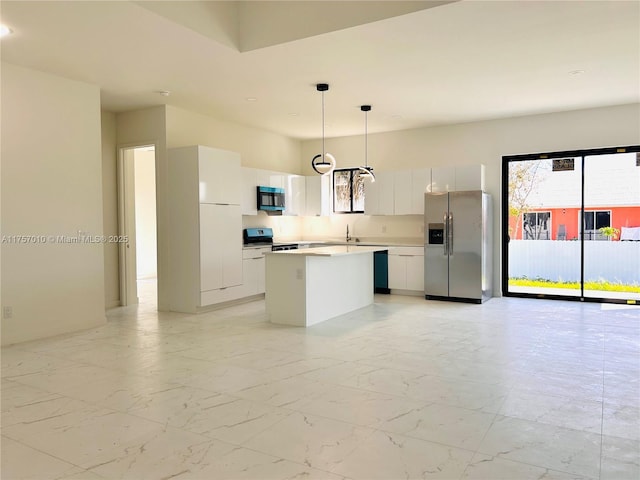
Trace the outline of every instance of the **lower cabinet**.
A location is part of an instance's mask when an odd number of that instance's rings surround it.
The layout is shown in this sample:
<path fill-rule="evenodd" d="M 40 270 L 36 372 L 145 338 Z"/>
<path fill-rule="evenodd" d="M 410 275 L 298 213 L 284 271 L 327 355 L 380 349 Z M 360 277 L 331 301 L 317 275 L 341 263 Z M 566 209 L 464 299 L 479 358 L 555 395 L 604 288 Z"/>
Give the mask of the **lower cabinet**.
<path fill-rule="evenodd" d="M 390 289 L 397 290 L 403 290 L 420 292 L 424 292 L 424 252 L 423 247 L 390 247 L 388 253 L 388 285 Z"/>
<path fill-rule="evenodd" d="M 242 281 L 241 261 L 242 242 L 241 238 L 242 224 L 240 205 L 200 204 L 199 215 L 200 235 L 199 239 L 200 251 L 200 288 L 201 292 L 241 285 Z"/>
<path fill-rule="evenodd" d="M 270 248 L 254 248 L 243 250 L 243 292 L 244 296 L 250 296 L 265 293 L 265 259 L 264 254 L 270 250 Z"/>

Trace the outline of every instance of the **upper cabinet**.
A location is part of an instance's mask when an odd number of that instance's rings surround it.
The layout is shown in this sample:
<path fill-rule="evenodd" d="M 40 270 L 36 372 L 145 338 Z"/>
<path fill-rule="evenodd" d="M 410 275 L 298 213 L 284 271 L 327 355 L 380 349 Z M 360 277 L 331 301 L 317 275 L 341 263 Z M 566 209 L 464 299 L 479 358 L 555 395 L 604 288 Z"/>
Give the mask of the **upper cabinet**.
<path fill-rule="evenodd" d="M 423 215 L 424 213 L 424 200 L 429 182 L 431 171 L 427 168 L 412 170 L 411 206 L 411 213 Z"/>
<path fill-rule="evenodd" d="M 435 167 L 431 169 L 431 179 L 428 190 L 431 192 L 446 192 L 455 191 L 455 167 Z"/>
<path fill-rule="evenodd" d="M 306 184 L 304 176 L 288 174 L 284 176 L 285 206 L 284 215 L 300 216 L 305 214 L 306 202 Z"/>
<path fill-rule="evenodd" d="M 402 170 L 394 172 L 394 209 L 393 213 L 396 215 L 404 215 L 412 213 L 412 170 Z"/>
<path fill-rule="evenodd" d="M 241 206 L 242 215 L 256 215 L 260 212 L 257 208 L 257 199 L 256 186 L 262 186 L 283 188 L 285 193 L 285 209 L 281 214 L 295 216 L 305 214 L 307 196 L 306 193 L 306 182 L 304 176 L 246 167 L 242 167 Z"/>
<path fill-rule="evenodd" d="M 365 181 L 365 215 L 397 215 L 424 214 L 424 194 L 428 183 L 429 169 L 416 169 L 376 173 L 376 182 Z"/>
<path fill-rule="evenodd" d="M 394 183 L 394 215 L 424 214 L 424 194 L 428 185 L 429 169 L 415 169 L 413 170 L 404 170 L 395 172 Z"/>
<path fill-rule="evenodd" d="M 331 179 L 329 175 L 304 176 L 305 182 L 305 205 L 304 216 L 327 216 L 331 215 L 331 189 L 330 187 Z"/>
<path fill-rule="evenodd" d="M 484 165 L 478 164 L 470 165 L 439 167 L 431 168 L 431 181 L 429 185 L 428 191 L 433 192 L 465 191 L 480 190 L 485 190 L 485 170 Z"/>
<path fill-rule="evenodd" d="M 365 215 L 424 215 L 424 193 L 429 192 L 484 190 L 484 165 L 477 164 L 451 167 L 440 167 L 376 172 L 376 182 L 365 181 Z M 242 167 L 242 196 L 241 203 L 243 215 L 257 215 L 256 185 L 285 188 L 285 206 L 284 215 L 303 216 L 331 216 L 331 176 L 318 175 L 305 177 L 292 174 Z"/>
<path fill-rule="evenodd" d="M 285 188 L 285 178 L 287 174 L 282 172 L 278 172 L 258 169 L 254 169 L 256 173 L 256 179 L 257 183 L 256 186 L 265 186 L 281 188 Z"/>
<path fill-rule="evenodd" d="M 199 203 L 224 204 L 240 205 L 241 197 L 240 189 L 241 185 L 241 174 L 240 157 L 239 153 L 203 146 L 190 146 L 171 149 L 172 160 L 178 162 L 186 162 L 194 165 L 197 164 L 198 174 Z"/>
<path fill-rule="evenodd" d="M 395 172 L 376 172 L 376 182 L 365 181 L 365 215 L 393 215 L 395 201 L 394 194 Z"/>

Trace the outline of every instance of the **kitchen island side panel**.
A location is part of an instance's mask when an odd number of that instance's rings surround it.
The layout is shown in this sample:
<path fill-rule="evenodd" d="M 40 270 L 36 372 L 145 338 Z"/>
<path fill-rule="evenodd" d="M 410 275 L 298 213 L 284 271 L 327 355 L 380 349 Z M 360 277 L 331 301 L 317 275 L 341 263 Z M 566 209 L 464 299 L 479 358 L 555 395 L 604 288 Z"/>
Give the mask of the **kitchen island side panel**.
<path fill-rule="evenodd" d="M 306 308 L 305 282 L 306 276 L 306 257 L 301 256 L 277 255 L 269 254 L 265 256 L 265 300 L 267 316 L 272 323 L 299 326 L 305 326 Z"/>
<path fill-rule="evenodd" d="M 372 304 L 374 297 L 373 274 L 373 251 L 344 254 L 304 255 L 293 251 L 287 252 L 270 253 L 266 255 L 266 292 L 265 296 L 267 315 L 272 323 L 301 326 L 309 326 Z"/>
<path fill-rule="evenodd" d="M 307 326 L 312 325 L 372 304 L 374 299 L 373 262 L 373 252 L 367 253 L 326 257 L 307 257 L 306 306 L 307 310 L 306 321 Z"/>

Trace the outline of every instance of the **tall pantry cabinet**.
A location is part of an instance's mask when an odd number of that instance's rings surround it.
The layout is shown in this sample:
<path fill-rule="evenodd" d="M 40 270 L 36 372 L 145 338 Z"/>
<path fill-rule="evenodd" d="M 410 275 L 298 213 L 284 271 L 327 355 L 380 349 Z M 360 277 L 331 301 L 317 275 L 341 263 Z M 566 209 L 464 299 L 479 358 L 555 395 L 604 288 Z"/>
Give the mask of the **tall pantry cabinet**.
<path fill-rule="evenodd" d="M 243 297 L 242 258 L 241 174 L 240 154 L 204 146 L 190 146 L 169 149 L 169 188 L 170 224 L 169 259 L 170 310 L 194 313 L 210 305 Z"/>

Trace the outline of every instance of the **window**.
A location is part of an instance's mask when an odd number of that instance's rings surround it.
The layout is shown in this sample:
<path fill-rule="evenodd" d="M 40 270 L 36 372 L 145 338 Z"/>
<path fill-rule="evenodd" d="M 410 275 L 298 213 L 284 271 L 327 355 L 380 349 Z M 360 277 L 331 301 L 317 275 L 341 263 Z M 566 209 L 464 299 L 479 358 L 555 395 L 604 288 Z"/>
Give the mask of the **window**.
<path fill-rule="evenodd" d="M 523 240 L 550 240 L 551 216 L 551 212 L 532 212 L 523 214 Z"/>
<path fill-rule="evenodd" d="M 592 240 L 607 239 L 598 229 L 611 226 L 611 211 L 586 211 L 583 213 L 584 231 L 584 236 L 585 240 Z"/>
<path fill-rule="evenodd" d="M 360 174 L 359 168 L 353 168 L 351 169 L 344 169 L 334 170 L 333 174 L 334 190 L 334 212 L 339 213 L 364 213 L 364 179 Z"/>

